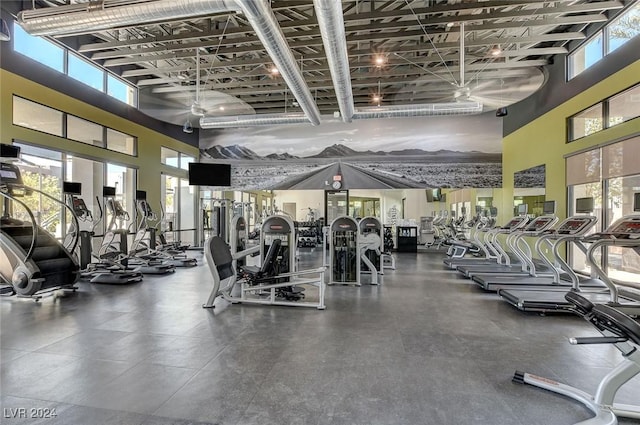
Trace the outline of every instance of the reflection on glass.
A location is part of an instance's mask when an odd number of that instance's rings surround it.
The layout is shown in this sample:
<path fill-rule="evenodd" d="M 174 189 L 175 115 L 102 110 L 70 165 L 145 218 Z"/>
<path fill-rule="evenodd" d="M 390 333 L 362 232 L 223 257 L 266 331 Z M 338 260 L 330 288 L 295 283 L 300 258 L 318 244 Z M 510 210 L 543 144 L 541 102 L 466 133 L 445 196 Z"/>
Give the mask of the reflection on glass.
<path fill-rule="evenodd" d="M 607 211 L 608 225 L 626 215 L 633 214 L 634 204 L 634 194 L 640 192 L 640 175 L 622 177 L 610 179 L 608 183 Z M 607 270 L 609 277 L 617 280 L 638 283 L 640 283 L 640 255 L 632 249 L 617 247 L 608 247 L 607 266 Z"/>
<path fill-rule="evenodd" d="M 610 127 L 640 116 L 640 84 L 634 87 L 610 98 L 608 102 L 609 108 L 609 119 L 608 126 Z"/>
<path fill-rule="evenodd" d="M 576 140 L 599 131 L 603 130 L 603 115 L 602 104 L 600 103 L 575 115 L 569 119 L 570 133 L 570 141 Z"/>
<path fill-rule="evenodd" d="M 63 113 L 54 109 L 48 107 L 13 95 L 13 124 L 50 134 L 63 137 Z"/>
<path fill-rule="evenodd" d="M 67 115 L 67 138 L 96 146 L 104 147 L 103 134 L 103 128 L 102 126 L 86 120 L 71 115 Z"/>

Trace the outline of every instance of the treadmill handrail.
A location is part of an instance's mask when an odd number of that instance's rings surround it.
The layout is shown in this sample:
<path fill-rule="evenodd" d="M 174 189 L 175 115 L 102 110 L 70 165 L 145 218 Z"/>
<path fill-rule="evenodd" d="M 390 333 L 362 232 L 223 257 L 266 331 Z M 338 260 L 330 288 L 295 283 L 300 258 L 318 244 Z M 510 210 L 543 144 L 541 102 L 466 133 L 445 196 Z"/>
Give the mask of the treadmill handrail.
<path fill-rule="evenodd" d="M 31 219 L 32 235 L 32 239 L 31 244 L 27 252 L 23 262 L 27 262 L 32 256 L 35 249 L 37 237 L 38 229 L 37 231 L 36 220 L 32 212 L 28 206 L 22 201 L 8 194 L 3 191 L 0 191 L 0 195 L 18 203 L 24 207 Z"/>

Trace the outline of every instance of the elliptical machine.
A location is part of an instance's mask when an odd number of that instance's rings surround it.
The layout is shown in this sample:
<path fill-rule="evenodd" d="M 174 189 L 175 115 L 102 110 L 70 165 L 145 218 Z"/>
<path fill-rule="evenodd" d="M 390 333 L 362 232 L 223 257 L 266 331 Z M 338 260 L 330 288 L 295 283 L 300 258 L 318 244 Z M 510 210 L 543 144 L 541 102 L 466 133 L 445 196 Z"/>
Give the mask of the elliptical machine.
<path fill-rule="evenodd" d="M 111 214 L 111 218 L 104 236 L 103 240 L 99 253 L 99 258 L 110 258 L 122 264 L 127 270 L 131 270 L 145 274 L 161 275 L 175 272 L 175 267 L 160 261 L 133 256 L 136 254 L 129 251 L 127 242 L 128 230 L 121 225 L 129 219 L 129 215 L 124 209 L 119 201 L 115 199 L 115 187 L 104 187 L 103 191 L 105 207 Z M 117 222 L 121 223 L 118 229 L 116 229 Z"/>
<path fill-rule="evenodd" d="M 96 221 L 81 196 L 81 183 L 69 182 L 63 182 L 63 192 L 65 195 L 67 205 L 71 207 L 72 212 L 76 216 L 78 223 L 83 222 L 91 223 L 91 230 L 83 230 L 74 226 L 69 230 L 68 235 L 78 234 L 79 238 L 78 257 L 80 265 L 80 278 L 96 284 L 128 284 L 142 281 L 142 274 L 135 271 L 128 271 L 124 265 L 117 261 L 115 257 L 107 255 L 103 258 L 94 255 L 92 251 L 92 238 L 94 237 L 96 228 L 102 220 L 102 210 L 100 210 L 100 216 Z M 92 262 L 94 258 L 98 262 Z"/>
<path fill-rule="evenodd" d="M 139 214 L 141 218 L 140 223 L 131 247 L 131 254 L 137 258 L 141 258 L 145 260 L 156 261 L 176 267 L 192 267 L 197 265 L 197 259 L 186 256 L 183 251 L 178 252 L 174 251 L 170 252 L 155 249 L 156 241 L 156 227 L 150 226 L 149 221 L 158 219 L 146 199 L 146 191 L 136 190 L 136 203 Z"/>

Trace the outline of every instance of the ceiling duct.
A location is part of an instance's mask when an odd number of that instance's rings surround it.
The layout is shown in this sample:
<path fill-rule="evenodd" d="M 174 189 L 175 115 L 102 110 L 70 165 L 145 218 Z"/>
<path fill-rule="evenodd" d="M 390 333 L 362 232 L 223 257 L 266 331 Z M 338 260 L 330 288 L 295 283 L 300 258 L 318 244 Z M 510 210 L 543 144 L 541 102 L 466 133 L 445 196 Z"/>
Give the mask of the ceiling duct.
<path fill-rule="evenodd" d="M 451 102 L 449 103 L 441 103 L 391 106 L 358 108 L 352 117 L 355 119 L 391 118 L 404 117 L 435 116 L 469 115 L 483 112 L 483 107 L 482 103 L 476 102 Z"/>
<path fill-rule="evenodd" d="M 241 10 L 247 18 L 294 96 L 310 122 L 314 125 L 320 124 L 320 113 L 308 87 L 267 0 L 162 0 L 141 2 L 133 0 L 103 0 L 99 3 L 87 3 L 21 11 L 18 16 L 18 22 L 29 33 L 35 35 L 68 35 L 92 31 L 99 31 L 122 26 L 135 25 L 151 22 Z M 260 119 L 258 114 L 256 120 Z"/>
<path fill-rule="evenodd" d="M 330 70 L 338 104 L 343 122 L 351 122 L 354 111 L 354 102 L 352 92 L 350 70 L 348 60 L 346 37 L 343 16 L 342 4 L 340 1 L 326 0 L 314 0 L 314 5 L 325 52 Z"/>
<path fill-rule="evenodd" d="M 214 117 L 204 117 L 200 119 L 200 128 L 204 129 L 242 127 L 248 127 L 270 125 L 295 124 L 308 123 L 309 121 L 306 115 L 301 113 L 284 113 L 280 114 L 263 114 L 230 116 Z"/>
<path fill-rule="evenodd" d="M 283 78 L 310 122 L 314 125 L 320 125 L 320 113 L 312 95 L 290 49 L 268 2 L 264 0 L 260 1 L 252 0 L 235 0 L 236 4 L 240 7 L 273 61 L 279 73 Z"/>
<path fill-rule="evenodd" d="M 38 36 L 71 35 L 105 30 L 119 27 L 137 25 L 170 19 L 177 19 L 209 14 L 228 12 L 239 9 L 234 0 L 159 0 L 155 1 L 117 0 L 100 0 L 102 1 L 20 11 L 18 15 L 18 22 L 28 33 Z"/>

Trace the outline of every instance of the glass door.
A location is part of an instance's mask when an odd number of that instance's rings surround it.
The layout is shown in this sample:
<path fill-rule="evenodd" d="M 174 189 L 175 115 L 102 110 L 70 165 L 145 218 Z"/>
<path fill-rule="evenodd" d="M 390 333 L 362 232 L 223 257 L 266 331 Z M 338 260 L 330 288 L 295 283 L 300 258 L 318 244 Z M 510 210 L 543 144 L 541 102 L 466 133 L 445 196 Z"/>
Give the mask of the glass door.
<path fill-rule="evenodd" d="M 326 225 L 330 225 L 333 220 L 340 216 L 348 215 L 349 199 L 348 191 L 325 191 L 325 221 Z"/>

